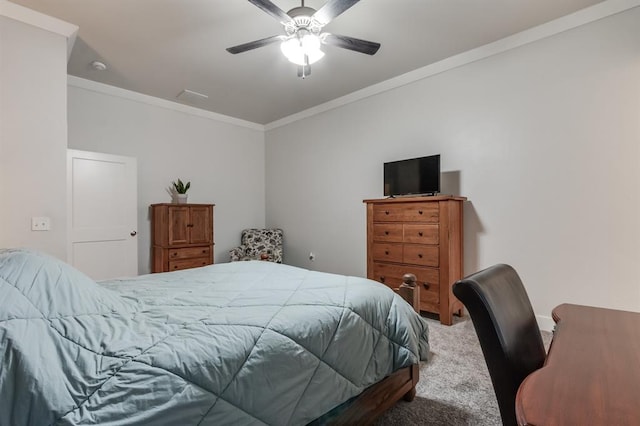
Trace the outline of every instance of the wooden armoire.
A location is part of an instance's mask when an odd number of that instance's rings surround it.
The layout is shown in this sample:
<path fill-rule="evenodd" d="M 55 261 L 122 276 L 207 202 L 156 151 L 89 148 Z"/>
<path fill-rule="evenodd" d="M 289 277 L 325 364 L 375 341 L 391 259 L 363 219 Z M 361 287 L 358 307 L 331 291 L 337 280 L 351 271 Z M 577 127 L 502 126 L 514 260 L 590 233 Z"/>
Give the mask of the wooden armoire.
<path fill-rule="evenodd" d="M 152 249 L 152 272 L 165 272 L 204 266 L 212 264 L 214 251 L 213 204 L 177 204 L 163 203 L 151 205 Z"/>

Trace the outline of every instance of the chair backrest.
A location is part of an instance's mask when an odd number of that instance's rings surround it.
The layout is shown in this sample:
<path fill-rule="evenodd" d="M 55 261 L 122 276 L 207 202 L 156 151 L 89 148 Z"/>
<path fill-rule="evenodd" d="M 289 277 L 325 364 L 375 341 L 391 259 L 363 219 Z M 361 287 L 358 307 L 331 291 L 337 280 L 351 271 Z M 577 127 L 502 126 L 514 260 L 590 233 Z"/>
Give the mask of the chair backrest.
<path fill-rule="evenodd" d="M 269 260 L 278 263 L 282 263 L 283 239 L 283 233 L 282 229 L 253 229 L 246 229 L 242 231 L 241 242 L 245 247 L 245 255 L 251 257 L 255 257 L 265 253 L 269 254 Z"/>
<path fill-rule="evenodd" d="M 503 425 L 516 425 L 515 400 L 518 388 L 526 376 L 543 366 L 546 356 L 544 346 L 531 304 L 523 284 L 516 271 L 510 265 L 498 264 L 469 276 L 455 283 L 453 287 L 453 293 L 465 306 L 469 312 L 480 343 L 491 378 L 501 414 Z"/>
<path fill-rule="evenodd" d="M 251 246 L 262 245 L 269 247 L 281 247 L 283 243 L 283 231 L 280 229 L 255 229 L 246 229 L 242 231 L 241 240 L 242 244 Z"/>

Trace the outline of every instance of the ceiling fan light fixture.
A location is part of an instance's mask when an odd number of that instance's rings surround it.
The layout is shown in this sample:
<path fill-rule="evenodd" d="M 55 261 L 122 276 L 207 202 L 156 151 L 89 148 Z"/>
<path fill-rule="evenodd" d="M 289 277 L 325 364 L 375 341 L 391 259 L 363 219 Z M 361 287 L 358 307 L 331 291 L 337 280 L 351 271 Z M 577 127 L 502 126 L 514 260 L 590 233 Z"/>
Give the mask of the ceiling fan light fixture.
<path fill-rule="evenodd" d="M 320 39 L 316 34 L 308 33 L 303 35 L 299 34 L 294 35 L 281 43 L 281 50 L 285 57 L 292 63 L 303 66 L 310 65 L 318 61 L 324 57 L 325 53 L 320 49 L 321 43 Z"/>
<path fill-rule="evenodd" d="M 302 42 L 301 40 L 302 48 L 306 51 L 312 51 L 316 50 L 319 51 L 321 46 L 321 42 L 320 37 L 312 33 L 308 33 L 302 37 Z"/>
<path fill-rule="evenodd" d="M 375 55 L 381 44 L 351 37 L 321 32 L 324 26 L 360 1 L 358 0 L 327 0 L 319 10 L 305 6 L 305 1 L 301 0 L 301 6 L 292 8 L 287 13 L 274 4 L 272 0 L 248 0 L 253 4 L 277 20 L 283 25 L 286 35 L 277 35 L 234 46 L 226 49 L 230 54 L 236 54 L 248 51 L 276 43 L 281 43 L 281 51 L 288 60 L 298 66 L 298 75 L 304 79 L 310 72 L 310 65 L 322 59 L 324 54 L 320 47 L 325 44 L 369 55 Z"/>

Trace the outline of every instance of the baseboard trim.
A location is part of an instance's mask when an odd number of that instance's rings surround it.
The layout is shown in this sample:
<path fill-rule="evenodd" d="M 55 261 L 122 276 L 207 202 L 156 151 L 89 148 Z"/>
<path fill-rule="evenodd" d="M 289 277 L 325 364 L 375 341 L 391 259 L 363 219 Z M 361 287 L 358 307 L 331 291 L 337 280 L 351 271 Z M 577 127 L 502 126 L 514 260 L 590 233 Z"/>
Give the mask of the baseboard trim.
<path fill-rule="evenodd" d="M 555 321 L 553 321 L 552 317 L 548 316 L 536 315 L 536 318 L 539 328 L 544 331 L 552 332 L 555 326 Z"/>

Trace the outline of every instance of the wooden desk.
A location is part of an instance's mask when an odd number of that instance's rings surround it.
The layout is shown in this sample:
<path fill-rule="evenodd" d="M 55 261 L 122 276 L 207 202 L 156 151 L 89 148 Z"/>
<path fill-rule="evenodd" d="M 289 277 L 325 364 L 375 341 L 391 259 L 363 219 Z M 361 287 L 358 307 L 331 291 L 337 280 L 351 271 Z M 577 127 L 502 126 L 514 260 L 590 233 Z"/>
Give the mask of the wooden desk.
<path fill-rule="evenodd" d="M 596 425 L 635 426 L 640 425 L 640 313 L 636 313 L 575 305 L 563 304 L 554 309 L 553 316 L 556 326 L 553 340 L 544 366 L 527 377 L 520 386 L 516 399 L 516 416 L 519 425 L 551 426 L 556 425 Z"/>

